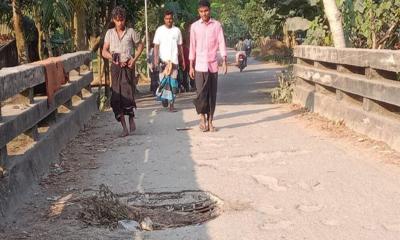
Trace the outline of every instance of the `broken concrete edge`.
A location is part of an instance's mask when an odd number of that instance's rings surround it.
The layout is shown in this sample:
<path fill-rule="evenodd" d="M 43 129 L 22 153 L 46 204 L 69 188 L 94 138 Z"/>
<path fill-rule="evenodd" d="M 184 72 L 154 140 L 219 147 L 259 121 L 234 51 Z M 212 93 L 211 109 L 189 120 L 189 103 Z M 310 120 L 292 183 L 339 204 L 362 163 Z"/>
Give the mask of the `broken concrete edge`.
<path fill-rule="evenodd" d="M 55 93 L 53 102 L 49 106 L 46 98 L 40 101 L 37 101 L 33 104 L 25 111 L 15 116 L 11 119 L 7 120 L 7 117 L 3 117 L 3 121 L 0 125 L 0 136 L 3 136 L 0 140 L 0 147 L 5 146 L 9 142 L 20 134 L 29 129 L 42 120 L 54 111 L 60 106 L 64 104 L 84 88 L 90 84 L 93 78 L 93 72 L 88 72 L 79 77 L 80 80 L 70 82 L 63 86 L 60 90 Z"/>
<path fill-rule="evenodd" d="M 294 90 L 293 103 L 301 105 L 310 111 L 320 114 L 322 116 L 335 121 L 344 121 L 345 125 L 356 132 L 366 135 L 372 139 L 385 142 L 392 148 L 397 151 L 400 151 L 400 126 L 398 121 L 389 117 L 381 115 L 377 113 L 364 111 L 361 106 L 357 106 L 345 101 L 339 101 L 332 96 L 324 95 L 301 86 L 296 86 Z"/>
<path fill-rule="evenodd" d="M 6 68 L 2 68 L 0 71 L 0 102 L 14 96 L 29 88 L 31 88 L 35 86 L 45 82 L 45 70 L 43 66 L 38 64 L 34 62 L 29 64 Z M 93 56 L 93 53 L 89 51 L 82 51 L 78 52 L 66 54 L 59 57 L 63 60 L 64 71 L 67 73 L 83 65 L 89 65 L 90 62 Z"/>
<path fill-rule="evenodd" d="M 97 94 L 93 94 L 85 99 L 73 110 L 62 117 L 57 119 L 57 121 L 41 139 L 30 149 L 22 155 L 15 156 L 9 169 L 7 169 L 8 173 L 6 177 L 2 178 L 0 182 L 0 215 L 6 216 L 8 212 L 12 211 L 18 207 L 24 200 L 29 199 L 29 195 L 32 194 L 32 189 L 37 186 L 41 178 L 49 172 L 50 164 L 59 161 L 59 154 L 69 141 L 75 137 L 84 126 L 85 123 L 91 118 L 94 113 L 98 112 L 97 99 Z"/>
<path fill-rule="evenodd" d="M 316 46 L 305 45 L 295 46 L 294 53 L 294 57 L 298 58 L 331 63 L 355 66 L 395 72 L 400 72 L 400 51 L 392 50 L 381 50 L 367 49 L 345 48 L 324 47 Z"/>

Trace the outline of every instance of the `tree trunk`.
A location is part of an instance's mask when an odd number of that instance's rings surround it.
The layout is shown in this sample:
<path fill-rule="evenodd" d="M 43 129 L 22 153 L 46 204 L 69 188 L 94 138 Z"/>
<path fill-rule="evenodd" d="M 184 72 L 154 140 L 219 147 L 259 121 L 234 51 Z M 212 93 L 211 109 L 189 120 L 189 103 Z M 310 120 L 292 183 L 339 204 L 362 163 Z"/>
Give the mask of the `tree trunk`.
<path fill-rule="evenodd" d="M 103 36 L 91 36 L 90 39 L 90 45 L 89 47 L 90 51 L 95 52 L 100 48 L 101 38 Z"/>
<path fill-rule="evenodd" d="M 372 44 L 371 48 L 373 49 L 377 49 L 378 48 L 377 37 L 375 31 L 373 31 L 375 30 L 371 31 L 371 36 Z"/>
<path fill-rule="evenodd" d="M 43 33 L 41 21 L 39 9 L 35 8 L 34 9 L 34 20 L 36 28 L 38 32 L 38 55 L 40 60 L 43 60 L 44 56 L 42 42 L 43 44 Z"/>
<path fill-rule="evenodd" d="M 49 57 L 53 57 L 54 55 L 52 50 L 52 46 L 50 36 L 48 33 L 50 30 L 46 31 L 48 32 L 44 32 L 45 42 L 46 42 L 46 46 L 48 50 Z"/>
<path fill-rule="evenodd" d="M 73 45 L 73 51 L 76 51 L 75 38 L 75 26 L 74 17 L 71 17 L 71 19 L 69 25 L 71 33 L 71 42 Z"/>
<path fill-rule="evenodd" d="M 40 60 L 43 60 L 44 58 L 43 44 L 43 32 L 41 28 L 41 25 L 38 29 L 37 27 L 38 31 L 38 51 Z"/>
<path fill-rule="evenodd" d="M 325 13 L 328 19 L 333 40 L 334 44 L 335 47 L 340 48 L 344 48 L 346 47 L 344 34 L 342 22 L 342 17 L 340 12 L 336 4 L 336 0 L 323 0 L 324 7 Z"/>
<path fill-rule="evenodd" d="M 19 0 L 13 0 L 12 2 L 13 18 L 13 26 L 15 34 L 17 49 L 19 61 L 20 65 L 28 62 L 28 50 L 26 41 L 22 25 L 22 18 L 23 18 L 21 10 L 21 4 Z"/>
<path fill-rule="evenodd" d="M 286 24 L 284 24 L 283 29 L 283 40 L 287 48 L 290 48 L 290 41 L 288 28 Z"/>
<path fill-rule="evenodd" d="M 75 10 L 74 17 L 74 25 L 75 39 L 74 37 L 75 43 L 76 51 L 85 50 L 87 49 L 86 32 L 86 20 L 85 11 L 83 8 L 79 8 Z"/>
<path fill-rule="evenodd" d="M 377 49 L 378 46 L 377 41 L 376 28 L 375 23 L 374 19 L 375 20 L 374 10 L 371 7 L 370 12 L 371 26 L 371 39 L 372 43 L 371 48 L 373 49 Z"/>

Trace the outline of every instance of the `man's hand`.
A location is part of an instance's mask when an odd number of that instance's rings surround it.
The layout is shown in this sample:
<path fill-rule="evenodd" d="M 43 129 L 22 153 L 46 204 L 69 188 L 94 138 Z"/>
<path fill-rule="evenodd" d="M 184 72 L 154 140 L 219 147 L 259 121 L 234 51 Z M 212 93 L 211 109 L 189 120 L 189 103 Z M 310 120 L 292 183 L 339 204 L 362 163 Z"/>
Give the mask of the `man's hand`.
<path fill-rule="evenodd" d="M 185 71 L 186 69 L 186 65 L 184 61 L 182 64 L 182 70 Z"/>
<path fill-rule="evenodd" d="M 195 79 L 195 71 L 193 67 L 190 67 L 189 75 L 191 79 Z"/>
<path fill-rule="evenodd" d="M 135 63 L 135 59 L 132 57 L 131 56 L 130 61 L 129 59 L 127 66 L 128 64 L 128 67 L 132 69 L 134 67 Z"/>
<path fill-rule="evenodd" d="M 227 65 L 226 58 L 223 62 L 222 69 L 223 74 L 226 75 L 227 73 Z"/>

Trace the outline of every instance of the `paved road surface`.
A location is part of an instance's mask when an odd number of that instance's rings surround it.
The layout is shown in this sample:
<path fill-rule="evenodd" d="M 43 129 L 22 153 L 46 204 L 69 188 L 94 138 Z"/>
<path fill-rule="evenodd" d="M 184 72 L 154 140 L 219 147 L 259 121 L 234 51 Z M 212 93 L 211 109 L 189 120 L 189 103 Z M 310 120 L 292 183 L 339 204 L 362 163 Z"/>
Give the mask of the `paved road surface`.
<path fill-rule="evenodd" d="M 400 167 L 382 162 L 379 154 L 373 154 L 373 150 L 364 149 L 308 126 L 306 120 L 297 116 L 288 106 L 271 104 L 266 91 L 275 84 L 274 76 L 279 66 L 251 61 L 249 67 L 241 74 L 233 66 L 227 76 L 220 76 L 218 102 L 215 124 L 219 131 L 214 133 L 201 133 L 197 128 L 198 120 L 191 103 L 191 94 L 181 96 L 177 105 L 178 113 L 168 113 L 150 98 L 139 99 L 138 129 L 136 134 L 123 139 L 113 138 L 120 130 L 111 112 L 103 113 L 92 123 L 92 127 L 69 147 L 69 152 L 81 153 L 85 148 L 84 142 L 92 142 L 106 149 L 97 151 L 96 159 L 91 159 L 98 168 L 77 171 L 75 188 L 95 188 L 102 183 L 109 185 L 114 192 L 148 191 L 155 192 L 191 190 L 207 190 L 220 197 L 224 202 L 224 212 L 220 217 L 203 225 L 133 235 L 124 232 L 93 228 L 81 228 L 80 224 L 68 226 L 69 222 L 61 218 L 44 221 L 33 228 L 27 221 L 17 218 L 18 231 L 41 231 L 41 239 L 151 239 L 226 240 L 247 239 L 251 240 L 282 239 L 298 240 L 309 239 L 321 240 L 330 239 L 372 239 L 400 239 Z M 194 127 L 189 131 L 175 131 L 181 127 Z"/>

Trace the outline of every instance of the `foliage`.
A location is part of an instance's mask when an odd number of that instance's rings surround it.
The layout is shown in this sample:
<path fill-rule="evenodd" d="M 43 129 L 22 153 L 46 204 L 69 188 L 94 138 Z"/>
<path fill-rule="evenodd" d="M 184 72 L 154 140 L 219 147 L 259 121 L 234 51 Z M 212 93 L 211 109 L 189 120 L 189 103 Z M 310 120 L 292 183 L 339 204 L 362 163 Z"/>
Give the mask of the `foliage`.
<path fill-rule="evenodd" d="M 256 41 L 261 37 L 271 36 L 280 40 L 288 38 L 288 30 L 292 31 L 285 24 L 288 19 L 300 19 L 311 22 L 306 34 L 301 31 L 301 35 L 306 35 L 305 44 L 328 46 L 332 45 L 332 39 L 327 20 L 324 14 L 322 0 L 212 0 L 212 16 L 222 23 L 228 45 L 233 46 L 240 37 L 250 37 Z M 39 31 L 51 40 L 48 47 L 58 46 L 62 52 L 74 51 L 74 32 L 73 17 L 77 10 L 83 9 L 86 17 L 85 32 L 90 42 L 103 36 L 109 26 L 111 9 L 116 5 L 120 5 L 126 8 L 128 25 L 135 28 L 144 36 L 145 27 L 144 18 L 144 1 L 140 0 L 21 0 L 22 6 L 24 31 L 28 42 L 35 42 Z M 400 0 L 336 0 L 343 14 L 343 24 L 347 41 L 349 46 L 365 48 L 382 48 L 393 49 L 400 48 Z M 186 35 L 190 23 L 197 19 L 197 0 L 148 0 L 148 20 L 150 39 L 158 26 L 162 24 L 163 12 L 168 9 L 175 13 L 175 23 Z M 11 26 L 12 12 L 10 6 L 11 0 L 0 0 L 0 23 Z M 289 36 L 297 36 L 297 32 Z"/>
<path fill-rule="evenodd" d="M 251 51 L 251 56 L 254 57 L 259 57 L 261 53 L 261 49 L 259 48 L 253 48 Z"/>
<path fill-rule="evenodd" d="M 225 35 L 226 35 L 226 40 L 229 46 L 234 46 L 240 38 L 245 38 L 248 34 L 248 26 L 241 17 L 242 9 L 237 6 L 241 6 L 242 1 L 236 0 L 230 1 L 214 1 L 212 5 L 212 11 L 214 16 L 213 17 L 218 19 L 222 23 Z"/>
<path fill-rule="evenodd" d="M 243 21 L 247 24 L 248 30 L 250 34 L 253 39 L 257 39 L 261 37 L 272 35 L 275 31 L 275 27 L 277 23 L 275 20 L 274 16 L 276 16 L 276 8 L 267 9 L 260 7 L 263 1 L 261 0 L 252 0 L 246 4 L 241 17 Z"/>
<path fill-rule="evenodd" d="M 10 28 L 11 26 L 12 10 L 10 6 L 7 2 L 8 1 L 0 1 L 0 24 L 7 24 Z"/>
<path fill-rule="evenodd" d="M 292 100 L 294 81 L 293 67 L 291 64 L 287 69 L 282 71 L 281 73 L 277 75 L 277 77 L 279 81 L 279 86 L 273 89 L 271 93 L 272 99 L 274 102 L 279 103 L 290 103 Z"/>
<path fill-rule="evenodd" d="M 274 62 L 283 65 L 293 64 L 294 58 L 293 60 L 293 55 L 283 55 L 285 56 L 279 55 L 268 55 L 264 57 L 263 56 L 263 60 L 267 62 Z"/>
<path fill-rule="evenodd" d="M 147 57 L 146 53 L 143 53 L 139 58 L 136 65 L 137 69 L 137 71 L 140 73 L 144 73 L 142 74 L 146 73 L 147 69 Z"/>
<path fill-rule="evenodd" d="M 387 0 L 383 1 L 373 0 L 343 0 L 344 23 L 344 27 L 349 39 L 353 46 L 364 48 L 393 48 L 395 44 L 399 42 L 400 20 L 400 1 L 396 0 Z"/>
<path fill-rule="evenodd" d="M 283 30 L 283 26 L 286 21 L 286 19 L 290 18 L 299 17 L 309 20 L 315 19 L 315 17 L 323 15 L 323 9 L 321 5 L 321 0 L 288 0 L 282 1 L 268 0 L 264 0 L 264 9 L 276 9 L 275 22 L 277 23 L 275 27 L 275 34 L 279 35 Z"/>
<path fill-rule="evenodd" d="M 322 18 L 318 16 L 311 22 L 311 23 L 309 28 L 307 32 L 306 38 L 304 42 L 304 44 L 310 45 L 327 46 L 331 46 L 332 44 L 332 38 L 329 29 L 328 23 L 326 18 Z"/>

